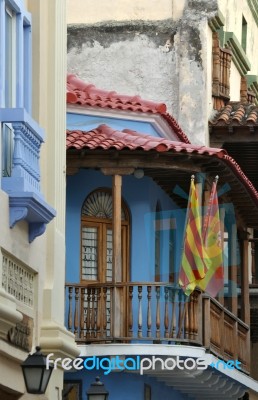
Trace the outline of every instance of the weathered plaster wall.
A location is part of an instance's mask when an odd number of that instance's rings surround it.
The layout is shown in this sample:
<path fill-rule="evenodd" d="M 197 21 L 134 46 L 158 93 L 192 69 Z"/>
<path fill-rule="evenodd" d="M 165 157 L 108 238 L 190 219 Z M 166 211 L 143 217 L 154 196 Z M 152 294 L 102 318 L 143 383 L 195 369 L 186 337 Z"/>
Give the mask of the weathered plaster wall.
<path fill-rule="evenodd" d="M 212 113 L 211 85 L 212 65 L 212 32 L 208 25 L 208 19 L 214 17 L 220 9 L 225 18 L 224 31 L 234 32 L 240 44 L 242 33 L 242 14 L 247 22 L 247 45 L 246 54 L 252 66 L 249 74 L 258 75 L 258 61 L 255 48 L 255 38 L 258 34 L 258 28 L 246 0 L 190 0 L 182 2 L 162 0 L 158 7 L 155 0 L 146 2 L 125 1 L 121 4 L 118 0 L 112 0 L 107 3 L 100 1 L 97 7 L 91 0 L 79 1 L 75 6 L 71 0 L 68 3 L 68 20 L 70 24 L 68 30 L 68 71 L 78 74 L 81 78 L 102 88 L 129 94 L 138 94 L 147 99 L 165 102 L 169 111 L 178 121 L 193 143 L 208 143 L 207 121 Z M 230 79 L 232 100 L 239 100 L 240 74 L 233 65 Z M 79 24 L 87 21 L 87 25 Z"/>
<path fill-rule="evenodd" d="M 102 24 L 78 26 L 69 26 L 68 31 L 68 71 L 77 74 L 83 79 L 107 90 L 113 90 L 131 95 L 139 94 L 145 98 L 168 103 L 174 114 L 177 107 L 177 96 L 175 96 L 177 85 L 177 78 L 172 72 L 176 67 L 176 58 L 174 48 L 170 45 L 173 41 L 176 30 L 175 25 L 170 21 L 144 23 L 138 22 L 123 23 L 111 22 Z"/>
<path fill-rule="evenodd" d="M 199 1 L 189 3 L 183 19 L 176 22 L 172 20 L 152 21 L 105 22 L 92 25 L 68 25 L 68 72 L 77 74 L 82 79 L 104 89 L 133 95 L 140 94 L 143 98 L 166 103 L 169 111 L 178 121 L 193 143 L 208 143 L 207 121 L 211 106 L 211 98 L 207 103 L 207 79 L 210 74 L 210 60 L 206 54 L 210 52 L 211 44 L 211 34 L 207 22 L 207 16 L 214 15 L 216 8 L 216 2 L 211 0 L 209 10 L 204 10 Z"/>

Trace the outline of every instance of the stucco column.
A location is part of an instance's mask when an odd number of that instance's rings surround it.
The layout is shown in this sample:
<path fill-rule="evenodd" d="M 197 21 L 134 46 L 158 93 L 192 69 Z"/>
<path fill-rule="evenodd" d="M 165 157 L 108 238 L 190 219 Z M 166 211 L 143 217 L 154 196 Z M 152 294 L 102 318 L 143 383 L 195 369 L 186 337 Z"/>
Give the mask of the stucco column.
<path fill-rule="evenodd" d="M 47 201 L 57 211 L 57 216 L 48 226 L 44 237 L 45 265 L 39 272 L 40 291 L 38 297 L 38 326 L 34 344 L 40 345 L 44 354 L 53 353 L 57 358 L 74 357 L 80 354 L 74 340 L 74 335 L 67 331 L 64 325 L 64 295 L 65 273 L 65 208 L 66 186 L 65 168 L 66 164 L 66 149 L 65 145 L 66 133 L 66 2 L 62 0 L 28 0 L 29 11 L 33 13 L 33 20 L 34 38 L 32 51 L 33 55 L 33 115 L 45 132 L 45 141 L 41 153 L 41 174 L 42 178 L 41 187 Z M 63 385 L 63 370 L 57 368 L 50 380 L 46 395 L 48 399 L 55 400 L 60 399 Z"/>

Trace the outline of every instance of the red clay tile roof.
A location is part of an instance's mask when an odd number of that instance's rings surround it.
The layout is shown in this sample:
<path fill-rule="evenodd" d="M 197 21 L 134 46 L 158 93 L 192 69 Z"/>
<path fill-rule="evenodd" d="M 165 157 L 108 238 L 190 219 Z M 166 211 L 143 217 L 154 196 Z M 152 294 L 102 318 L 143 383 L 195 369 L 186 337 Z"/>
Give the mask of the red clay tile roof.
<path fill-rule="evenodd" d="M 251 196 L 258 205 L 258 193 L 253 185 L 249 180 L 235 160 L 227 154 L 226 150 L 195 145 L 179 142 L 175 142 L 162 138 L 155 137 L 148 135 L 143 135 L 137 132 L 131 130 L 125 129 L 122 131 L 117 131 L 106 125 L 101 125 L 97 128 L 87 132 L 78 130 L 68 131 L 67 132 L 66 146 L 68 150 L 73 148 L 79 150 L 86 148 L 93 150 L 97 149 L 110 150 L 108 149 L 126 150 L 139 150 L 148 151 L 153 150 L 159 152 L 159 153 L 172 151 L 178 153 L 194 153 L 200 155 L 206 155 L 220 159 L 227 164 L 237 177 L 248 190 Z"/>
<path fill-rule="evenodd" d="M 151 101 L 144 100 L 139 96 L 131 96 L 118 94 L 114 91 L 107 91 L 96 88 L 95 85 L 86 83 L 74 75 L 70 73 L 67 77 L 67 104 L 77 104 L 89 106 L 95 106 L 103 108 L 109 108 L 119 110 L 148 113 L 159 114 L 168 124 L 173 130 L 180 140 L 186 143 L 190 143 L 189 139 L 172 116 L 166 113 L 166 105 L 163 103 L 158 103 Z"/>
<path fill-rule="evenodd" d="M 253 104 L 237 102 L 230 102 L 216 114 L 214 118 L 210 123 L 211 126 L 227 126 L 232 125 L 237 126 L 241 126 L 245 125 L 250 126 L 258 126 L 258 107 Z"/>
<path fill-rule="evenodd" d="M 108 150 L 112 148 L 119 150 L 129 149 L 130 150 L 143 150 L 145 151 L 154 150 L 158 152 L 166 152 L 172 150 L 178 152 L 182 152 L 204 154 L 216 154 L 221 159 L 223 154 L 227 154 L 225 150 L 208 148 L 204 146 L 197 146 L 180 142 L 176 142 L 165 139 L 143 134 L 127 129 L 120 131 L 115 130 L 104 124 L 97 128 L 88 132 L 77 130 L 67 131 L 67 149 L 73 148 L 80 149 L 86 148 L 91 149 L 102 148 L 100 149 Z"/>
<path fill-rule="evenodd" d="M 133 96 L 123 95 L 119 94 L 114 91 L 107 91 L 96 88 L 95 85 L 86 83 L 74 75 L 71 74 L 67 76 L 67 103 L 74 103 L 93 106 L 106 107 L 117 109 L 136 111 L 148 112 L 155 113 L 166 113 L 166 105 L 163 103 L 156 103 L 152 101 L 148 101 L 144 100 L 139 96 Z"/>

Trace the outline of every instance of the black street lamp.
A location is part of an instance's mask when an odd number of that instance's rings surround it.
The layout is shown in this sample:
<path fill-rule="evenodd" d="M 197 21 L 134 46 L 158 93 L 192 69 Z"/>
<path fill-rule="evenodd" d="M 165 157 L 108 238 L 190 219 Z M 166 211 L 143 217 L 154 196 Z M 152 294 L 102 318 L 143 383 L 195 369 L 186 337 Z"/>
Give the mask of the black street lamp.
<path fill-rule="evenodd" d="M 40 350 L 41 350 L 39 346 L 36 347 L 36 352 L 28 356 L 26 360 L 21 364 L 22 369 L 27 393 L 38 394 L 44 394 L 51 376 L 53 368 L 53 366 L 49 366 L 49 369 L 46 369 L 46 356 L 43 355 Z"/>
<path fill-rule="evenodd" d="M 89 388 L 87 392 L 86 391 L 87 396 L 87 400 L 108 400 L 109 393 L 106 389 L 103 383 L 101 382 L 99 377 L 96 377 L 95 382 L 92 383 Z"/>

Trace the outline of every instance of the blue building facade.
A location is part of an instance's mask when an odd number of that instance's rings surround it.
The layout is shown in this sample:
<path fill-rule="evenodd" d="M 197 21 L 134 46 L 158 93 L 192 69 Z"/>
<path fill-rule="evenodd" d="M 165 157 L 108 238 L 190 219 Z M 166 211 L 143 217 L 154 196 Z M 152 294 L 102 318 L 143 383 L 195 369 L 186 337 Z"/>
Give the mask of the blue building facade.
<path fill-rule="evenodd" d="M 184 399 L 241 398 L 250 387 L 255 390 L 256 384 L 243 374 L 249 370 L 248 336 L 249 329 L 244 320 L 234 314 L 234 304 L 241 304 L 241 296 L 245 291 L 243 278 L 240 282 L 232 276 L 233 263 L 241 271 L 243 260 L 243 246 L 236 229 L 237 222 L 235 202 L 219 202 L 223 226 L 225 277 L 223 296 L 215 299 L 197 290 L 188 298 L 178 286 L 178 275 L 181 261 L 189 187 L 192 173 L 196 174 L 200 186 L 206 187 L 205 179 L 209 181 L 206 165 L 215 161 L 217 172 L 223 173 L 225 167 L 232 172 L 233 166 L 220 161 L 225 156 L 220 151 L 191 145 L 168 124 L 164 125 L 164 115 L 158 113 L 153 116 L 151 112 L 115 110 L 86 103 L 92 100 L 86 90 L 80 100 L 78 88 L 73 91 L 79 99 L 78 104 L 68 105 L 67 122 L 67 188 L 66 211 L 66 314 L 67 328 L 74 333 L 81 352 L 81 363 L 84 367 L 66 373 L 64 395 L 69 399 L 69 393 L 81 393 L 78 398 L 86 398 L 85 393 L 96 376 L 100 377 L 109 391 L 111 399 L 157 399 L 162 395 L 167 398 Z M 226 180 L 222 178 L 220 195 L 227 191 Z M 112 371 L 107 372 L 107 367 L 118 358 L 121 365 L 113 364 Z M 180 360 L 185 368 L 175 367 L 176 360 Z M 226 365 L 231 359 L 235 363 L 232 369 Z M 138 365 L 145 365 L 146 369 L 141 373 Z M 223 337 L 228 335 L 230 339 L 222 344 Z M 198 368 L 198 363 L 204 364 L 205 368 Z M 235 186 L 235 177 L 229 183 Z M 102 96 L 102 102 L 108 101 Z"/>

